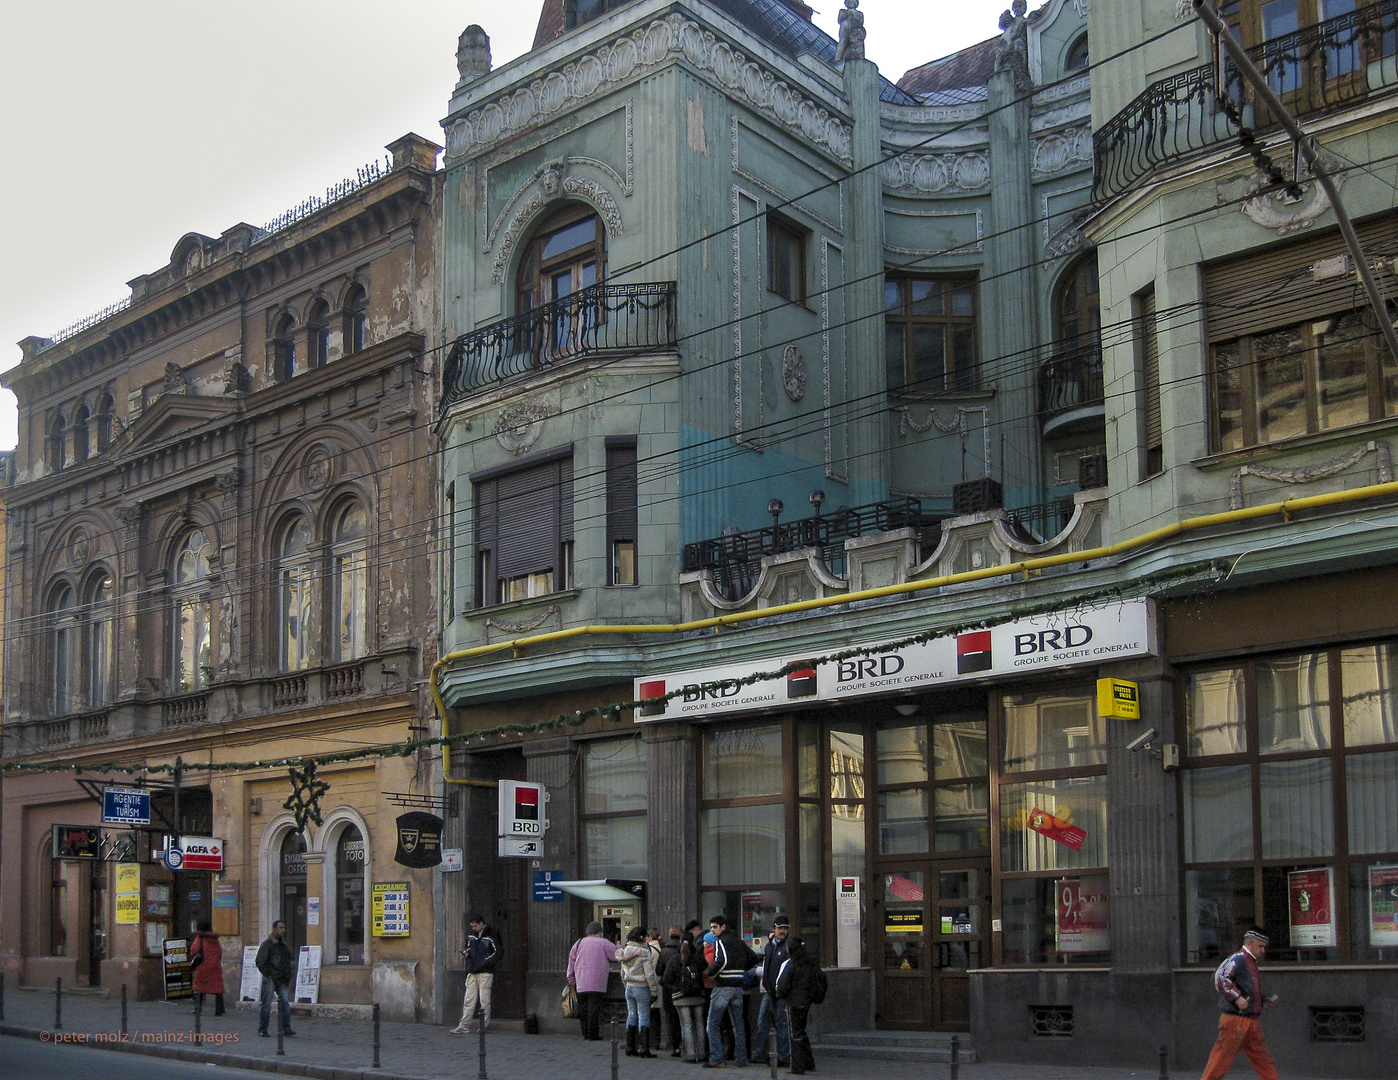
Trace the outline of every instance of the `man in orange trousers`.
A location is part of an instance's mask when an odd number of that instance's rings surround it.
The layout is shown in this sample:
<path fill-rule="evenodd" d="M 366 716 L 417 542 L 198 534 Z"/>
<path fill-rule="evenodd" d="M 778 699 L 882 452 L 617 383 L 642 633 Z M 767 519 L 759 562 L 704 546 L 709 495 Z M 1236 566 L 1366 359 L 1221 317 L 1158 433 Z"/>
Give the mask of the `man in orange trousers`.
<path fill-rule="evenodd" d="M 1258 962 L 1265 953 L 1269 939 L 1260 927 L 1254 926 L 1245 933 L 1241 949 L 1223 962 L 1215 973 L 1215 986 L 1219 994 L 1220 1015 L 1218 1036 L 1201 1080 L 1222 1080 L 1239 1051 L 1244 1052 L 1260 1080 L 1279 1080 L 1274 1061 L 1266 1045 L 1261 1026 L 1261 1014 L 1264 1006 L 1276 1004 L 1276 995 L 1264 996 Z"/>

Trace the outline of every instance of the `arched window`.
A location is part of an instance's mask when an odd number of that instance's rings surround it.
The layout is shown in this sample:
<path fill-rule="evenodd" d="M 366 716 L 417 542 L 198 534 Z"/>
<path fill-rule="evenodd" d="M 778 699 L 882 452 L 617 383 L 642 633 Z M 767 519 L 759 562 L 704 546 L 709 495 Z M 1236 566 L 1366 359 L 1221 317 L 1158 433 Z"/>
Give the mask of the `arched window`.
<path fill-rule="evenodd" d="M 336 961 L 343 964 L 362 964 L 364 960 L 364 942 L 365 936 L 364 885 L 366 858 L 365 842 L 359 829 L 351 823 L 341 831 L 335 850 L 335 865 L 336 891 L 335 895 Z"/>
<path fill-rule="evenodd" d="M 600 217 L 586 208 L 569 206 L 545 221 L 526 249 L 517 280 L 517 310 L 522 313 L 562 300 L 584 289 L 602 282 L 605 275 L 606 236 Z M 535 350 L 554 354 L 573 351 L 596 322 L 587 304 L 560 304 L 544 325 L 536 327 Z"/>
<path fill-rule="evenodd" d="M 95 416 L 96 422 L 96 449 L 99 454 L 107 452 L 111 442 L 111 429 L 114 403 L 110 395 L 104 394 L 98 400 Z"/>
<path fill-rule="evenodd" d="M 284 836 L 279 849 L 279 859 L 280 911 L 277 917 L 286 923 L 287 930 L 285 940 L 294 957 L 298 955 L 301 945 L 305 944 L 305 937 L 307 898 L 307 879 L 306 846 L 303 834 L 295 829 L 289 829 Z"/>
<path fill-rule="evenodd" d="M 73 423 L 73 455 L 75 463 L 80 463 L 86 461 L 89 455 L 89 412 L 84 406 L 79 406 L 74 414 Z"/>
<path fill-rule="evenodd" d="M 176 553 L 173 569 L 173 674 L 176 692 L 190 692 L 208 687 L 211 675 L 211 603 L 208 580 L 213 549 L 212 541 L 201 529 L 189 534 Z"/>
<path fill-rule="evenodd" d="M 362 351 L 367 342 L 367 294 L 362 286 L 354 285 L 347 294 L 344 303 L 344 350 L 348 355 Z"/>
<path fill-rule="evenodd" d="M 48 426 L 45 449 L 48 467 L 50 472 L 61 471 L 65 465 L 65 419 L 61 413 L 55 413 Z"/>
<path fill-rule="evenodd" d="M 278 548 L 279 636 L 279 665 L 282 672 L 306 669 L 311 663 L 310 614 L 312 593 L 311 572 L 311 532 L 307 520 L 298 516 L 284 527 Z"/>
<path fill-rule="evenodd" d="M 1094 252 L 1079 261 L 1065 276 L 1059 288 L 1055 310 L 1057 337 L 1066 350 L 1081 356 L 1100 356 L 1100 303 L 1096 256 Z"/>
<path fill-rule="evenodd" d="M 288 314 L 282 317 L 276 324 L 273 337 L 273 351 L 274 373 L 277 381 L 286 381 L 292 378 L 295 372 L 295 340 L 293 334 L 293 321 Z"/>
<path fill-rule="evenodd" d="M 352 660 L 365 654 L 367 590 L 367 518 L 362 504 L 352 503 L 341 511 L 335 521 L 332 534 L 332 601 L 334 636 L 332 654 L 336 662 Z"/>
<path fill-rule="evenodd" d="M 113 604 L 113 579 L 109 571 L 102 569 L 89 578 L 84 591 L 84 602 L 87 620 L 84 633 L 84 662 L 88 707 L 95 708 L 107 704 L 111 699 L 112 651 L 114 611 Z"/>
<path fill-rule="evenodd" d="M 1063 69 L 1067 72 L 1085 71 L 1089 66 L 1088 33 L 1084 32 L 1071 45 L 1065 57 Z"/>
<path fill-rule="evenodd" d="M 329 358 L 329 324 L 328 305 L 323 301 L 317 301 L 312 307 L 308 323 L 307 339 L 308 343 L 308 364 L 312 369 L 325 366 Z"/>
<path fill-rule="evenodd" d="M 67 583 L 53 587 L 47 607 L 51 626 L 50 673 L 49 686 L 52 715 L 64 715 L 75 711 L 77 685 L 74 677 L 78 637 L 74 591 Z"/>

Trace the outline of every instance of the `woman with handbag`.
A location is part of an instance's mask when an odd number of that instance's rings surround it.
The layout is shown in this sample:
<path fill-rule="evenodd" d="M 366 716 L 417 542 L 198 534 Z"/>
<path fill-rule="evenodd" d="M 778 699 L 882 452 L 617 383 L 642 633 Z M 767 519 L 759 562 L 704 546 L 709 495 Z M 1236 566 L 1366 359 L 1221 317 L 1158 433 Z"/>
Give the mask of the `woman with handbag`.
<path fill-rule="evenodd" d="M 637 927 L 631 930 L 625 944 L 616 950 L 616 959 L 620 962 L 627 1006 L 626 1055 L 647 1058 L 655 1058 L 649 1043 L 651 1002 L 658 996 L 659 986 L 645 928 Z"/>
<path fill-rule="evenodd" d="M 210 920 L 201 920 L 190 949 L 190 956 L 195 1014 L 202 1013 L 204 994 L 215 994 L 215 1017 L 222 1017 L 225 1012 L 224 995 L 225 991 L 222 967 L 222 952 L 219 935 L 212 932 Z"/>
<path fill-rule="evenodd" d="M 603 928 L 599 922 L 594 921 L 588 924 L 584 936 L 573 945 L 569 953 L 567 969 L 567 984 L 576 991 L 578 1014 L 585 1040 L 600 1040 L 600 1018 L 615 946 L 603 937 Z"/>

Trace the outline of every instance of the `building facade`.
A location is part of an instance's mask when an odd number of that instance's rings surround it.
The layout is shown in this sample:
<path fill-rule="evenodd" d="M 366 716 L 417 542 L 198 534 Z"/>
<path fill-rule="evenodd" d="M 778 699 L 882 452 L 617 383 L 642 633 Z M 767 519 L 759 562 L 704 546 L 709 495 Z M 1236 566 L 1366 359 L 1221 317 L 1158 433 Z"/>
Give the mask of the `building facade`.
<path fill-rule="evenodd" d="M 244 946 L 257 946 L 278 917 L 288 922 L 290 943 L 320 948 L 319 1001 L 383 1006 L 406 1019 L 434 1008 L 433 872 L 396 865 L 395 793 L 407 804 L 435 791 L 430 760 L 422 754 L 325 762 L 317 816 L 299 823 L 291 811 L 311 793 L 274 762 L 403 742 L 425 732 L 421 674 L 430 663 L 436 622 L 435 469 L 428 429 L 435 411 L 436 239 L 440 202 L 439 147 L 413 134 L 391 144 L 389 157 L 261 229 L 240 223 L 216 238 L 186 234 L 164 268 L 132 280 L 130 299 L 50 339 L 26 338 L 22 362 L 4 378 L 19 400 L 19 443 L 8 491 L 4 759 L 13 767 L 4 784 L 2 953 L 24 985 L 125 986 L 138 998 L 163 994 L 162 941 L 186 937 L 205 918 L 223 935 L 228 994 L 238 991 Z M 406 937 L 376 936 L 368 910 L 376 883 L 406 883 L 412 920 Z M 152 802 L 150 826 L 103 825 L 103 786 L 145 787 Z M 212 838 L 222 849 L 222 870 L 183 868 L 161 854 L 194 838 Z"/>

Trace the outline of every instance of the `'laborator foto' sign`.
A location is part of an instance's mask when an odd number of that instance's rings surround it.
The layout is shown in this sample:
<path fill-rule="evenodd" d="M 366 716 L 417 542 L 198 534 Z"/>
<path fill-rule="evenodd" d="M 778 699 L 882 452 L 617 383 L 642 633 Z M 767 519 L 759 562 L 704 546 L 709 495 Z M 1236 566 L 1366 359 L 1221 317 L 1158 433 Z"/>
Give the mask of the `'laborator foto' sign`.
<path fill-rule="evenodd" d="M 873 643 L 862 647 L 858 656 L 818 664 L 819 655 L 793 653 L 783 657 L 636 679 L 634 685 L 637 722 L 738 713 L 820 702 L 832 702 L 891 692 L 925 690 L 955 682 L 1103 662 L 1154 653 L 1150 601 L 1137 599 L 1037 616 L 902 647 Z M 744 684 L 742 680 L 760 672 L 789 669 L 785 676 Z"/>

